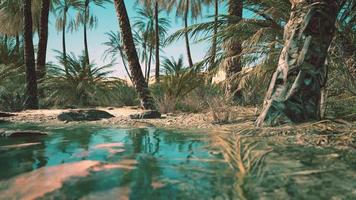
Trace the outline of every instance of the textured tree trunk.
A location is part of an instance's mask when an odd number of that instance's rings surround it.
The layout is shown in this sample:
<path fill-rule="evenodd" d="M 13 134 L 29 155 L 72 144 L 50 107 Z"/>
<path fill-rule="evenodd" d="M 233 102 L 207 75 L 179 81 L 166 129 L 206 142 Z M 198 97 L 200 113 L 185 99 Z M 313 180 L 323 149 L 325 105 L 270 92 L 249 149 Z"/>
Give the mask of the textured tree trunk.
<path fill-rule="evenodd" d="M 85 0 L 85 5 L 84 22 L 83 26 L 84 34 L 84 46 L 86 59 L 86 63 L 89 64 L 90 62 L 88 46 L 87 31 L 87 24 L 89 13 L 89 0 Z"/>
<path fill-rule="evenodd" d="M 149 85 L 150 74 L 151 66 L 152 56 L 153 46 L 151 46 L 149 52 L 148 66 L 147 71 L 147 77 L 146 75 L 147 82 Z"/>
<path fill-rule="evenodd" d="M 238 84 L 233 81 L 237 74 L 242 71 L 242 66 L 241 62 L 240 55 L 242 51 L 242 46 L 240 42 L 236 41 L 235 42 L 233 37 L 231 40 L 232 40 L 229 44 L 225 45 L 225 49 L 227 57 L 225 61 L 226 77 L 226 91 L 227 95 L 234 97 L 234 99 L 238 98 L 241 95 L 239 91 L 237 91 L 237 85 Z M 235 17 L 242 19 L 243 15 L 243 1 L 241 0 L 229 0 L 228 3 L 228 12 L 230 16 Z"/>
<path fill-rule="evenodd" d="M 146 109 L 155 109 L 153 98 L 151 96 L 147 83 L 144 78 L 139 60 L 135 47 L 132 34 L 131 27 L 126 8 L 124 0 L 115 0 L 114 2 L 117 14 L 123 41 L 124 50 L 126 53 L 133 82 L 137 92 L 138 92 L 142 107 Z"/>
<path fill-rule="evenodd" d="M 156 83 L 159 83 L 160 81 L 159 77 L 160 75 L 160 45 L 159 28 L 159 11 L 158 0 L 156 0 L 155 5 L 155 48 L 156 46 L 155 59 L 156 64 L 155 73 L 155 79 Z"/>
<path fill-rule="evenodd" d="M 32 3 L 31 0 L 23 0 L 24 18 L 23 22 L 24 32 L 24 54 L 26 70 L 26 94 L 25 107 L 28 109 L 38 109 L 37 83 L 35 64 L 35 60 L 33 40 L 33 29 L 32 14 L 31 7 Z"/>
<path fill-rule="evenodd" d="M 133 83 L 132 77 L 130 73 L 129 72 L 126 62 L 124 55 L 124 54 L 121 48 L 119 48 L 120 56 L 121 56 L 124 67 L 125 70 L 128 76 L 132 83 Z"/>
<path fill-rule="evenodd" d="M 335 29 L 335 24 L 338 8 L 336 0 L 315 0 L 312 2 L 305 0 L 292 0 L 292 10 L 290 18 L 285 28 L 284 38 L 285 42 L 284 47 L 280 55 L 277 69 L 273 76 L 265 98 L 263 109 L 256 123 L 258 127 L 265 125 L 276 125 L 293 122 L 297 123 L 316 120 L 320 120 L 320 111 L 321 93 L 326 81 L 326 67 L 325 63 L 328 49 L 333 37 Z"/>
<path fill-rule="evenodd" d="M 193 63 L 191 53 L 189 41 L 189 37 L 188 32 L 185 32 L 185 39 L 186 47 L 188 62 L 190 67 L 193 67 Z M 184 24 L 186 30 L 188 27 L 188 18 L 189 10 L 190 0 L 186 0 L 186 2 L 184 14 Z"/>
<path fill-rule="evenodd" d="M 43 79 L 46 73 L 46 55 L 47 51 L 48 33 L 48 22 L 50 6 L 50 0 L 42 0 L 41 7 L 41 12 L 39 28 L 39 40 L 37 56 L 37 65 L 38 77 L 39 81 L 42 77 Z"/>
<path fill-rule="evenodd" d="M 214 29 L 212 41 L 211 56 L 210 64 L 209 67 L 209 71 L 210 71 L 214 68 L 215 62 L 216 53 L 217 49 L 217 40 L 218 24 L 219 6 L 219 1 L 217 0 L 214 1 L 215 12 L 214 17 L 215 15 L 214 22 Z"/>
<path fill-rule="evenodd" d="M 64 63 L 64 67 L 66 75 L 70 74 L 69 73 L 67 65 L 67 59 L 66 42 L 66 28 L 67 18 L 67 14 L 68 8 L 63 8 L 65 9 L 63 15 L 63 19 L 62 36 L 62 46 L 63 50 L 62 54 Z"/>
<path fill-rule="evenodd" d="M 66 24 L 67 12 L 67 8 L 65 8 L 65 11 L 63 13 L 63 20 L 62 35 L 62 46 L 63 52 L 62 50 L 64 60 L 66 60 L 67 53 L 66 50 Z"/>

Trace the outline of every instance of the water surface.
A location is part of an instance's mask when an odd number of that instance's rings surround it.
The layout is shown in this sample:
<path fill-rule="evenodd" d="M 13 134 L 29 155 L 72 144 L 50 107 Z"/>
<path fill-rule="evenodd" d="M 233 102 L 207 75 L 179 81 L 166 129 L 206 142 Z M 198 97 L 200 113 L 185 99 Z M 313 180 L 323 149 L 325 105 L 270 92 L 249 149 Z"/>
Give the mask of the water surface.
<path fill-rule="evenodd" d="M 272 138 L 248 138 L 254 142 L 258 141 L 255 151 L 262 151 L 272 149 L 260 166 L 258 175 L 252 172 L 238 180 L 238 171 L 229 167 L 218 148 L 214 146 L 214 137 L 206 133 L 197 133 L 177 131 L 170 131 L 152 128 L 138 129 L 128 129 L 80 125 L 62 126 L 64 127 L 24 124 L 7 124 L 0 127 L 8 129 L 40 130 L 49 132 L 50 136 L 33 138 L 0 138 L 0 199 L 132 199 L 136 200 L 183 199 L 300 199 L 356 199 L 356 156 L 352 150 L 338 150 L 331 148 L 308 147 L 284 142 L 278 142 Z"/>

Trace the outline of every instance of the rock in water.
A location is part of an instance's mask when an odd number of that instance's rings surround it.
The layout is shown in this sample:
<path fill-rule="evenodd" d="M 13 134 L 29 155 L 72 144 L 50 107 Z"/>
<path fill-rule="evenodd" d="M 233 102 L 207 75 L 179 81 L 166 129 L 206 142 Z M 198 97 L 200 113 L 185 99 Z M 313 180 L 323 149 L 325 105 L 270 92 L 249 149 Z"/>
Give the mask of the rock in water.
<path fill-rule="evenodd" d="M 47 136 L 48 134 L 49 133 L 39 131 L 27 130 L 0 130 L 0 136 L 3 137 L 30 137 Z"/>
<path fill-rule="evenodd" d="M 107 112 L 99 110 L 76 110 L 74 111 L 64 112 L 57 116 L 60 121 L 95 121 L 103 119 L 106 119 L 114 117 L 114 116 Z"/>
<path fill-rule="evenodd" d="M 5 112 L 0 112 L 0 117 L 10 117 L 15 116 L 17 115 Z"/>
<path fill-rule="evenodd" d="M 142 113 L 136 114 L 134 114 L 130 115 L 130 118 L 133 119 L 157 119 L 161 118 L 161 113 L 155 110 L 151 110 L 153 111 L 147 111 Z"/>

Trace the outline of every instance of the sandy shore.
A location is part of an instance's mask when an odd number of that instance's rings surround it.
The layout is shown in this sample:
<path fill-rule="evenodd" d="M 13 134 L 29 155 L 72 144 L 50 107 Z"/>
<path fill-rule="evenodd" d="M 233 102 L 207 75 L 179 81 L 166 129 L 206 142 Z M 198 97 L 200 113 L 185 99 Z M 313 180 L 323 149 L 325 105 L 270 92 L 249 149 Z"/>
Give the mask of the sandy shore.
<path fill-rule="evenodd" d="M 135 120 L 128 117 L 132 114 L 136 114 L 141 113 L 145 110 L 138 109 L 134 107 L 124 107 L 122 108 L 94 108 L 96 109 L 105 111 L 115 116 L 110 119 L 105 119 L 97 121 L 86 122 L 63 122 L 58 120 L 57 117 L 62 112 L 70 111 L 70 109 L 52 109 L 30 110 L 14 113 L 12 113 L 16 115 L 12 117 L 2 118 L 4 120 L 12 122 L 31 123 L 65 124 L 72 124 L 83 123 L 103 125 L 108 125 L 118 127 L 148 127 L 150 126 L 163 128 L 186 129 L 208 129 L 221 127 L 220 125 L 212 124 L 213 120 L 210 113 L 186 114 L 187 113 L 173 114 L 164 114 L 161 119 L 143 119 Z"/>

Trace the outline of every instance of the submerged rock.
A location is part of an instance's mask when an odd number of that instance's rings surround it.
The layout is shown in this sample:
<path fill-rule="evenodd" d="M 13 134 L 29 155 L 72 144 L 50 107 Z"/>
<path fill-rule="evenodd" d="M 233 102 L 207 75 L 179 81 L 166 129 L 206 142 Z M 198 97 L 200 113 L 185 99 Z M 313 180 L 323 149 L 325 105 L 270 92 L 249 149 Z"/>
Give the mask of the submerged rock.
<path fill-rule="evenodd" d="M 49 133 L 39 131 L 29 130 L 1 130 L 0 128 L 0 137 L 30 137 L 47 136 L 48 134 Z"/>
<path fill-rule="evenodd" d="M 133 119 L 157 119 L 161 118 L 161 113 L 159 111 L 153 110 L 151 111 L 147 111 L 142 113 L 136 114 L 134 114 L 130 115 L 130 118 Z"/>
<path fill-rule="evenodd" d="M 58 120 L 63 121 L 95 121 L 103 119 L 106 119 L 114 117 L 114 116 L 107 112 L 99 110 L 76 110 L 74 111 L 64 112 L 57 116 Z"/>
<path fill-rule="evenodd" d="M 0 117 L 5 117 L 3 118 L 8 117 L 17 116 L 15 114 L 4 112 L 0 112 Z"/>

